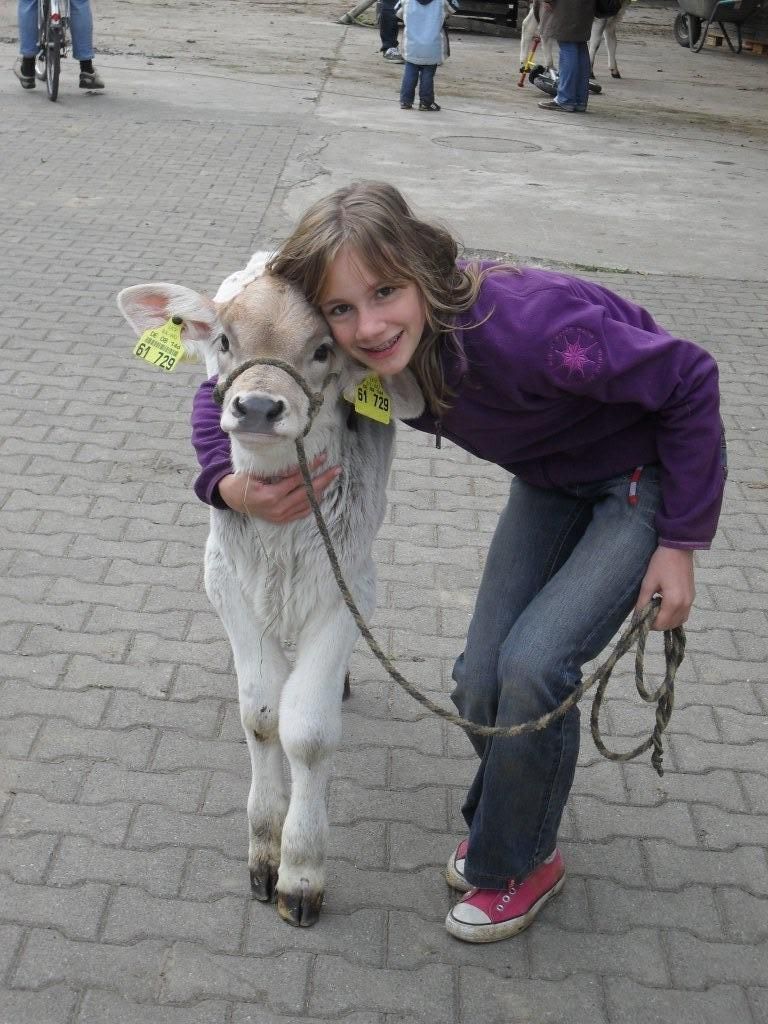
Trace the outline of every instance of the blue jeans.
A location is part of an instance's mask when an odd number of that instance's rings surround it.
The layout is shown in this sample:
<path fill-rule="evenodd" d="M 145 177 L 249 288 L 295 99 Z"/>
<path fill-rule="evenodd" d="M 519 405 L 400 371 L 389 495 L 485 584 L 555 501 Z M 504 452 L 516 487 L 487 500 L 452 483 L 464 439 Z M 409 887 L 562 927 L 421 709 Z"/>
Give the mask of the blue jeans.
<path fill-rule="evenodd" d="M 558 89 L 556 100 L 558 104 L 584 110 L 587 106 L 589 93 L 589 81 L 590 71 L 589 50 L 586 42 L 559 42 L 559 68 Z"/>
<path fill-rule="evenodd" d="M 377 7 L 377 18 L 381 42 L 381 50 L 385 52 L 388 49 L 397 47 L 398 43 L 398 21 L 395 12 L 395 8 L 396 0 L 378 0 Z"/>
<path fill-rule="evenodd" d="M 637 490 L 637 505 L 629 502 L 630 474 L 567 489 L 543 490 L 513 478 L 509 499 L 493 537 L 466 642 L 466 648 L 455 664 L 453 677 L 457 685 L 452 698 L 462 716 L 482 724 L 506 726 L 536 718 L 558 706 L 580 683 L 582 666 L 606 646 L 632 608 L 649 561 L 658 544 L 654 521 L 660 502 L 659 468 L 655 465 L 644 468 Z M 469 736 L 481 760 L 462 809 L 469 831 L 469 850 L 464 871 L 471 884 L 484 888 L 503 888 L 510 878 L 523 879 L 555 849 L 560 822 L 573 779 L 579 747 L 579 710 L 575 707 L 545 730 L 514 738 Z"/>
<path fill-rule="evenodd" d="M 70 0 L 72 49 L 73 57 L 77 60 L 85 60 L 92 59 L 94 55 L 92 37 L 93 33 L 90 0 Z M 18 0 L 19 49 L 23 57 L 35 57 L 38 51 L 37 8 L 37 0 Z"/>
<path fill-rule="evenodd" d="M 405 61 L 404 70 L 400 94 L 400 103 L 410 104 L 414 102 L 416 87 L 418 82 L 420 103 L 428 105 L 434 102 L 434 78 L 437 65 L 418 65 Z"/>

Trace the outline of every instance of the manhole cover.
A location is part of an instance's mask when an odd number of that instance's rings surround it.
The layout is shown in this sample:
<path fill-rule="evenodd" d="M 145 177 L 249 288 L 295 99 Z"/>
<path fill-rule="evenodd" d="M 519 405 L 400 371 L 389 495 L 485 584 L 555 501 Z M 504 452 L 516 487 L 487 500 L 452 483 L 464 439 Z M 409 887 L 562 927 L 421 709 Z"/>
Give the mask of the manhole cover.
<path fill-rule="evenodd" d="M 436 144 L 449 148 L 472 151 L 521 154 L 541 151 L 542 147 L 528 142 L 524 142 L 520 140 L 482 136 L 450 136 L 448 137 L 439 137 L 432 140 Z"/>

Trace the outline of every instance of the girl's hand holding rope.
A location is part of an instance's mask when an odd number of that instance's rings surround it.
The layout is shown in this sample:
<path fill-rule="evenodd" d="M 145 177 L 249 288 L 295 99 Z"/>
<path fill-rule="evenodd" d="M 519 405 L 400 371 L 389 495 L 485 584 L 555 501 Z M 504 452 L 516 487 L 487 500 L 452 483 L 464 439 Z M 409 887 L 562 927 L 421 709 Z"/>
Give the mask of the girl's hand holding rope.
<path fill-rule="evenodd" d="M 691 550 L 668 548 L 659 546 L 651 559 L 640 589 L 635 610 L 639 611 L 647 605 L 656 593 L 664 599 L 651 629 L 661 631 L 674 629 L 683 625 L 688 619 L 695 596 L 693 554 Z"/>

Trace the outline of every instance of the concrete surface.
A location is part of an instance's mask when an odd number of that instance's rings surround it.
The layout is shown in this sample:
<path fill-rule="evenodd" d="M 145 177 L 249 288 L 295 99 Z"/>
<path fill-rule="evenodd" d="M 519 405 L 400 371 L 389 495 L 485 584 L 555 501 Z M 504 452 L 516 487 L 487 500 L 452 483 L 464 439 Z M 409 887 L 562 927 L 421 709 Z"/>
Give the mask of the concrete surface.
<path fill-rule="evenodd" d="M 765 252 L 768 60 L 713 52 L 691 55 L 672 42 L 668 7 L 634 5 L 619 46 L 623 81 L 609 81 L 585 117 L 546 114 L 533 88 L 515 88 L 515 41 L 462 35 L 438 80 L 441 115 L 403 114 L 396 104 L 399 70 L 378 58 L 373 30 L 335 25 L 344 3 L 116 2 L 97 7 L 98 60 L 109 89 L 99 97 L 79 93 L 68 61 L 59 104 L 21 91 L 8 70 L 0 84 L 0 329 L 5 360 L 0 375 L 0 651 L 0 1024 L 428 1024 L 760 1024 L 768 1019 L 768 699 L 766 695 L 767 542 Z M 561 840 L 570 875 L 565 890 L 527 934 L 486 948 L 456 943 L 441 928 L 451 898 L 439 872 L 462 827 L 458 809 L 473 766 L 469 743 L 394 690 L 360 646 L 330 798 L 332 826 L 327 907 L 317 928 L 295 932 L 248 896 L 244 812 L 248 773 L 227 643 L 201 589 L 206 515 L 189 490 L 195 472 L 186 419 L 199 367 L 160 377 L 134 361 L 113 297 L 123 285 L 159 277 L 211 289 L 256 247 L 278 241 L 305 202 L 362 174 L 388 178 L 454 227 L 471 249 L 573 265 L 644 304 L 677 333 L 701 340 L 720 360 L 732 469 L 722 526 L 713 550 L 699 557 L 698 596 L 662 780 L 645 761 L 621 767 L 600 760 L 587 736 Z M 375 631 L 406 673 L 434 694 L 447 694 L 490 534 L 507 485 L 502 472 L 403 430 L 390 486 L 390 508 L 377 548 L 381 585 Z M 623 674 L 607 709 L 611 739 L 624 748 L 649 726 Z M 0 55 L 9 70 L 15 57 L 13 9 L 0 9 Z"/>

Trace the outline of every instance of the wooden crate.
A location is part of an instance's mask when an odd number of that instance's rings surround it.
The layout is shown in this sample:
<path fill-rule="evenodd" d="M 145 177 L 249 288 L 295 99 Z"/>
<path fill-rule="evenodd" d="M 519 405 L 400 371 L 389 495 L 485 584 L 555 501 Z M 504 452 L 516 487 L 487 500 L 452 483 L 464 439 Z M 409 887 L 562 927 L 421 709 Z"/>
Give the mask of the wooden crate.
<path fill-rule="evenodd" d="M 742 43 L 742 48 L 744 52 L 750 52 L 756 55 L 768 56 L 768 41 L 743 38 Z M 710 27 L 705 46 L 713 48 L 723 47 L 727 49 L 727 44 L 723 35 L 720 31 Z M 728 26 L 729 32 L 732 42 L 736 43 L 736 28 Z"/>

